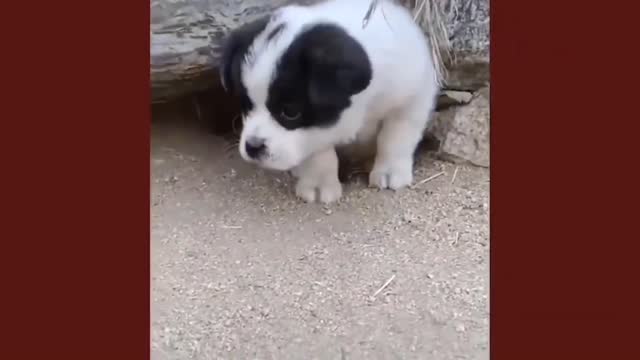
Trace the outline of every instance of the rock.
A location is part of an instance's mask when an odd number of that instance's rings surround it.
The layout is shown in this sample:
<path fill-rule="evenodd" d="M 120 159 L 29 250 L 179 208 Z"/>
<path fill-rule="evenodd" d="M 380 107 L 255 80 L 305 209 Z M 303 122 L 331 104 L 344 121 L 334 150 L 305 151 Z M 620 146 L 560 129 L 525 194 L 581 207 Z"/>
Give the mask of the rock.
<path fill-rule="evenodd" d="M 319 0 L 151 0 L 151 22 L 150 71 L 152 102 L 163 102 L 210 88 L 219 84 L 216 69 L 220 55 L 220 46 L 226 34 L 234 28 L 268 14 L 274 9 L 291 3 L 308 4 Z M 450 43 L 451 57 L 443 58 L 448 74 L 445 79 L 445 88 L 453 90 L 475 90 L 487 85 L 489 80 L 489 0 L 426 0 L 429 5 L 423 6 L 423 0 L 399 0 L 413 10 L 437 7 L 439 11 L 426 13 L 423 18 L 432 20 L 419 21 L 427 33 L 436 33 L 438 28 L 445 27 Z M 445 45 L 441 53 L 446 53 Z"/>
<path fill-rule="evenodd" d="M 469 90 L 473 91 L 489 85 L 490 81 L 490 71 L 489 58 L 485 59 L 468 56 L 459 56 L 463 58 L 456 61 L 455 65 L 450 65 L 450 69 L 444 85 L 445 89 Z"/>
<path fill-rule="evenodd" d="M 474 94 L 471 100 L 467 105 L 451 107 L 435 114 L 427 129 L 427 136 L 437 139 L 439 143 L 438 154 L 444 159 L 455 162 L 468 162 L 481 167 L 490 167 L 490 124 L 489 87 L 485 87 Z"/>
<path fill-rule="evenodd" d="M 447 108 L 456 105 L 461 105 L 469 103 L 473 97 L 473 95 L 471 92 L 457 91 L 450 90 L 446 90 L 441 93 L 437 101 L 437 108 L 438 110 Z"/>
<path fill-rule="evenodd" d="M 445 23 L 450 37 L 452 57 L 448 65 L 449 73 L 446 82 L 446 88 L 462 90 L 476 90 L 489 84 L 490 74 L 489 70 L 490 56 L 490 27 L 489 0 L 447 0 L 443 2 L 446 17 Z"/>

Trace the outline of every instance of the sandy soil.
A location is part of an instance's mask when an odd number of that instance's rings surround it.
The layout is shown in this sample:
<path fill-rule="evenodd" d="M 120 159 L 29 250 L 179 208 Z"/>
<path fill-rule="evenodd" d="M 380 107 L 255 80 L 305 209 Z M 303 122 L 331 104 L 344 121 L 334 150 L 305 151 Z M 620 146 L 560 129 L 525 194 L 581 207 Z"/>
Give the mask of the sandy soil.
<path fill-rule="evenodd" d="M 489 170 L 440 162 L 427 155 L 421 156 L 415 171 L 417 181 L 442 172 L 446 173 L 417 187 L 396 192 L 367 189 L 364 179 L 347 182 L 343 201 L 330 207 L 304 203 L 294 197 L 292 180 L 287 174 L 262 171 L 240 160 L 235 148 L 228 150 L 229 141 L 208 133 L 173 113 L 155 118 L 152 128 L 152 246 L 152 359 L 488 359 L 489 297 Z"/>

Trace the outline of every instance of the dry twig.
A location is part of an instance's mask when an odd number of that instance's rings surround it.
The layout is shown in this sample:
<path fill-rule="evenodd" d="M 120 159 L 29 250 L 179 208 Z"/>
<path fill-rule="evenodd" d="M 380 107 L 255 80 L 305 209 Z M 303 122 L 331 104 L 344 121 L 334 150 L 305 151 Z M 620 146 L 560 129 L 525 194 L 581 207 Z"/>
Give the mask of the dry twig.
<path fill-rule="evenodd" d="M 394 274 L 393 274 L 373 295 L 374 298 L 388 286 L 394 279 L 396 275 Z"/>
<path fill-rule="evenodd" d="M 457 165 L 454 171 L 454 173 L 452 177 L 451 184 L 453 184 L 456 178 L 459 168 Z"/>
<path fill-rule="evenodd" d="M 418 186 L 430 181 L 445 174 L 444 170 L 443 172 L 438 173 L 418 182 L 415 186 Z"/>

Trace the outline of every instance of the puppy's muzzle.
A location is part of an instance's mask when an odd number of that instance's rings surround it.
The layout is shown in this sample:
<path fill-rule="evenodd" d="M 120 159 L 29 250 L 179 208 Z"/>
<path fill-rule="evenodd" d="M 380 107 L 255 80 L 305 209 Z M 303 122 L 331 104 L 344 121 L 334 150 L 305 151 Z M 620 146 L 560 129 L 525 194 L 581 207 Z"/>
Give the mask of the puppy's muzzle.
<path fill-rule="evenodd" d="M 265 139 L 260 138 L 256 137 L 249 137 L 245 142 L 245 150 L 247 155 L 252 159 L 258 159 L 266 153 L 267 148 Z"/>

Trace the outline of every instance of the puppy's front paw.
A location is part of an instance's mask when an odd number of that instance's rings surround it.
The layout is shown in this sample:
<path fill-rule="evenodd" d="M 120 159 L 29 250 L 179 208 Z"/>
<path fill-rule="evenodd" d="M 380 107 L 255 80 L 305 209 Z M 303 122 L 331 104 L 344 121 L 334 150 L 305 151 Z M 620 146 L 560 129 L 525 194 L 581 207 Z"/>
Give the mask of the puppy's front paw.
<path fill-rule="evenodd" d="M 369 173 L 369 187 L 377 187 L 381 189 L 387 189 L 397 190 L 410 185 L 413 180 L 413 169 L 411 163 L 406 164 L 398 163 L 391 164 L 383 164 L 374 166 L 373 170 Z"/>
<path fill-rule="evenodd" d="M 342 195 L 342 186 L 340 182 L 336 180 L 319 181 L 307 180 L 300 180 L 296 185 L 296 195 L 307 202 L 313 202 L 318 201 L 327 204 L 337 201 Z"/>

